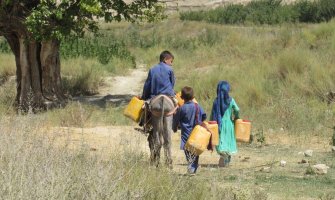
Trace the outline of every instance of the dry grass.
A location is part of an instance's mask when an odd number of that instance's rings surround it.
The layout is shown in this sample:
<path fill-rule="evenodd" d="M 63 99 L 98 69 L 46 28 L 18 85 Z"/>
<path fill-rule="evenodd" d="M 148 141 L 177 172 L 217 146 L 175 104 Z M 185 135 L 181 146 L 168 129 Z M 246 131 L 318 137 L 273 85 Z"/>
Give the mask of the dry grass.
<path fill-rule="evenodd" d="M 110 199 L 208 199 L 282 199 L 333 198 L 335 194 L 333 190 L 335 185 L 334 158 L 329 151 L 329 145 L 322 146 L 330 135 L 330 131 L 322 137 L 310 135 L 306 138 L 293 136 L 287 133 L 265 132 L 265 145 L 256 144 L 246 145 L 239 144 L 239 153 L 233 157 L 230 167 L 222 169 L 217 168 L 218 155 L 205 152 L 200 158 L 200 168 L 197 176 L 193 177 L 184 176 L 186 166 L 183 152 L 178 149 L 179 134 L 173 134 L 173 147 L 174 171 L 169 171 L 163 167 L 157 169 L 149 167 L 148 149 L 146 137 L 134 131 L 132 126 L 117 126 L 86 128 L 58 127 L 50 127 L 46 118 L 42 115 L 29 115 L 6 117 L 1 119 L 0 134 L 0 144 L 1 148 L 0 161 L 1 170 L 0 177 L 0 196 L 5 199 L 99 199 L 103 198 Z M 308 165 L 297 163 L 303 159 L 309 160 L 310 164 L 317 163 L 324 163 L 331 167 L 327 175 L 304 175 Z M 311 147 L 314 151 L 313 157 L 307 158 L 297 153 Z M 278 163 L 281 159 L 287 161 L 287 166 L 281 168 Z M 260 170 L 265 166 L 271 167 L 269 172 Z"/>
<path fill-rule="evenodd" d="M 15 73 L 16 69 L 14 56 L 10 54 L 0 54 L 0 85 L 7 81 L 11 76 L 15 76 Z"/>
<path fill-rule="evenodd" d="M 206 184 L 192 181 L 186 177 L 180 176 L 164 168 L 153 169 L 148 166 L 148 158 L 143 152 L 128 145 L 113 147 L 99 143 L 98 150 L 87 145 L 83 132 L 77 137 L 76 148 L 71 148 L 75 133 L 67 132 L 57 129 L 52 131 L 44 125 L 44 119 L 37 115 L 29 116 L 2 119 L 0 128 L 1 132 L 0 139 L 1 150 L 0 159 L 1 172 L 0 177 L 0 196 L 5 199 L 159 199 L 187 199 L 204 198 L 212 193 Z M 104 147 L 107 153 L 101 153 Z M 69 133 L 70 137 L 66 137 Z"/>

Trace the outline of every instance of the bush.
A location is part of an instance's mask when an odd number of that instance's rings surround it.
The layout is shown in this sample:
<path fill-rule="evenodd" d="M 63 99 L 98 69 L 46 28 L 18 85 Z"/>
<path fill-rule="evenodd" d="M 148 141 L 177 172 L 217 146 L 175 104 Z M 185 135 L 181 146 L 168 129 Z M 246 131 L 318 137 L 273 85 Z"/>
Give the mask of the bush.
<path fill-rule="evenodd" d="M 180 15 L 180 19 L 183 20 L 197 21 L 201 21 L 205 19 L 207 14 L 208 14 L 208 11 L 187 11 L 185 12 L 181 12 Z"/>
<path fill-rule="evenodd" d="M 224 8 L 218 8 L 209 13 L 208 18 L 206 18 L 206 21 L 214 23 L 227 24 L 241 24 L 245 22 L 247 15 L 247 9 L 241 4 L 231 4 Z"/>
<path fill-rule="evenodd" d="M 300 22 L 305 22 L 309 23 L 329 21 L 335 16 L 335 1 L 331 0 L 316 0 L 318 1 L 301 0 L 289 5 L 283 4 L 281 0 L 254 0 L 245 5 L 240 4 L 230 5 L 212 10 L 202 11 L 194 11 L 182 13 L 180 15 L 180 20 L 205 21 L 212 23 L 227 24 L 243 24 L 247 22 L 255 24 L 276 24 Z"/>
<path fill-rule="evenodd" d="M 319 22 L 319 19 L 320 11 L 317 3 L 313 1 L 313 2 L 306 0 L 303 0 L 299 1 L 293 6 L 295 10 L 299 13 L 299 21 L 302 22 Z"/>

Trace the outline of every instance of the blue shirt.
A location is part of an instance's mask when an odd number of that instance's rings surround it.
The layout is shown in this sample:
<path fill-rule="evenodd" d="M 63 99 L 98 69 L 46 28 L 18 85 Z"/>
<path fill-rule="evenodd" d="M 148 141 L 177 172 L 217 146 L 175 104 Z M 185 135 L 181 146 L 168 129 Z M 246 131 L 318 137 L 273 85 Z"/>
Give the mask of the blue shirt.
<path fill-rule="evenodd" d="M 172 67 L 162 62 L 160 62 L 160 63 L 151 68 L 148 74 L 148 76 L 144 85 L 142 96 L 142 99 L 146 100 L 158 95 L 163 94 L 170 96 L 174 96 L 175 94 L 174 90 L 173 90 L 175 82 L 175 79 Z"/>
<path fill-rule="evenodd" d="M 175 116 L 174 117 L 174 125 L 173 130 L 174 128 L 175 132 L 178 125 L 181 127 L 181 140 L 180 149 L 184 149 L 184 147 L 193 129 L 197 124 L 201 124 L 202 122 L 206 120 L 207 116 L 206 114 L 200 105 L 198 105 L 199 110 L 198 113 L 198 122 L 195 121 L 196 107 L 194 102 L 193 101 L 189 101 L 179 108 Z"/>

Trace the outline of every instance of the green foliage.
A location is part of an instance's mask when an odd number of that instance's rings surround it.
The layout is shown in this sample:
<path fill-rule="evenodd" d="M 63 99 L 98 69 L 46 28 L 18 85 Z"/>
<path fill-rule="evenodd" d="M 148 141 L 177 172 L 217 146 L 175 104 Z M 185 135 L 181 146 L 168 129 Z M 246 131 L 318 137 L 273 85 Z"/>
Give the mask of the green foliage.
<path fill-rule="evenodd" d="M 261 0 L 257 1 L 251 1 L 246 7 L 248 11 L 248 15 L 246 19 L 246 21 L 248 21 L 257 24 L 280 24 L 286 22 L 295 22 L 296 20 L 296 16 L 293 9 L 292 10 L 292 6 L 286 5 L 282 5 L 282 0 Z"/>
<path fill-rule="evenodd" d="M 220 7 L 213 10 L 203 11 L 193 11 L 183 12 L 179 15 L 181 20 L 206 21 L 211 23 L 228 24 L 243 24 L 247 23 L 260 24 L 276 24 L 302 22 L 307 22 L 311 23 L 328 21 L 335 16 L 335 2 L 331 0 L 315 0 L 317 1 L 301 0 L 297 1 L 291 4 L 283 4 L 281 0 L 254 0 L 245 5 L 239 4 L 229 5 L 224 7 Z"/>
<path fill-rule="evenodd" d="M 10 53 L 11 51 L 11 50 L 8 44 L 5 40 L 1 40 L 0 38 L 0 52 L 3 53 Z"/>
<path fill-rule="evenodd" d="M 97 33 L 99 28 L 97 19 L 103 19 L 107 22 L 124 20 L 133 22 L 138 21 L 154 21 L 159 20 L 165 17 L 163 11 L 164 7 L 155 0 L 144 1 L 140 0 L 127 3 L 123 1 L 91 0 L 82 0 L 78 1 L 66 0 L 57 1 L 53 0 L 45 0 L 41 1 L 0 1 L 0 20 L 5 24 L 7 18 L 15 18 L 20 22 L 19 26 L 25 26 L 31 34 L 32 38 L 39 41 L 43 40 L 54 39 L 60 40 L 71 35 L 77 37 L 82 37 L 87 30 Z"/>
<path fill-rule="evenodd" d="M 107 64 L 114 58 L 118 58 L 123 60 L 132 62 L 134 66 L 135 64 L 134 57 L 127 48 L 123 42 L 112 35 L 104 36 L 105 35 L 100 35 L 96 37 L 86 37 L 81 39 L 77 38 L 67 39 L 61 43 L 61 47 L 60 52 L 63 58 L 75 58 L 80 56 L 84 57 L 93 58 L 97 58 L 101 64 Z"/>
<path fill-rule="evenodd" d="M 299 17 L 299 21 L 302 22 L 318 22 L 319 20 L 319 16 L 320 14 L 318 9 L 318 5 L 316 1 L 300 0 L 302 1 L 298 1 L 294 6 L 298 13 L 300 13 Z"/>
<path fill-rule="evenodd" d="M 247 10 L 243 5 L 239 4 L 231 4 L 224 8 L 218 8 L 210 14 L 208 19 L 206 20 L 209 22 L 214 22 L 222 24 L 241 24 L 245 22 L 247 15 L 248 11 Z"/>

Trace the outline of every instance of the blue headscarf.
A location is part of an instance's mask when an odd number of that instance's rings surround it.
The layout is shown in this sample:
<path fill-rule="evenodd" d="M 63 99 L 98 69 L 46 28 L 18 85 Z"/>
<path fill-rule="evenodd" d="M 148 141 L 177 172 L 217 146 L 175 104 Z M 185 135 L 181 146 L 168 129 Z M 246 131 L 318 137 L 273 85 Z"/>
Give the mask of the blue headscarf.
<path fill-rule="evenodd" d="M 211 120 L 216 121 L 217 121 L 219 127 L 219 131 L 221 126 L 221 121 L 223 116 L 225 112 L 228 108 L 232 99 L 229 95 L 230 87 L 229 83 L 226 81 L 220 81 L 217 86 L 217 96 L 215 100 L 214 101 L 212 109 Z"/>

